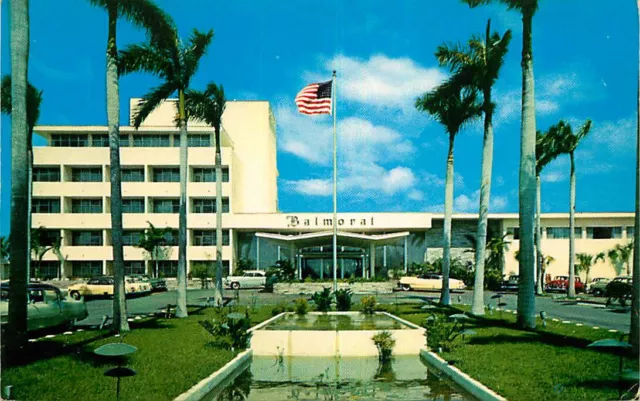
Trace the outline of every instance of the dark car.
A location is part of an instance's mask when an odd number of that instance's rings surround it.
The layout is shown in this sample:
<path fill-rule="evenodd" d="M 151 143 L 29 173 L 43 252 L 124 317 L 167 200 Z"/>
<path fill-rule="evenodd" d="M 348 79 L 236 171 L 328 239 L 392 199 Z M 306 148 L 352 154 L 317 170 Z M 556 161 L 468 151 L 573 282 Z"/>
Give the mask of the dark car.
<path fill-rule="evenodd" d="M 516 291 L 518 290 L 518 286 L 519 276 L 517 275 L 510 275 L 508 279 L 508 280 L 503 281 L 501 288 L 502 291 Z"/>
<path fill-rule="evenodd" d="M 632 296 L 632 277 L 628 276 L 618 276 L 613 281 L 609 282 L 605 288 L 605 296 L 607 299 L 607 307 L 613 300 L 617 300 L 622 307 L 626 306 L 627 302 L 631 300 Z"/>
<path fill-rule="evenodd" d="M 146 282 L 150 283 L 152 292 L 161 291 L 167 291 L 167 287 L 166 280 L 161 278 L 153 278 L 147 275 L 141 274 L 135 274 L 127 276 L 132 278 L 136 281 Z"/>

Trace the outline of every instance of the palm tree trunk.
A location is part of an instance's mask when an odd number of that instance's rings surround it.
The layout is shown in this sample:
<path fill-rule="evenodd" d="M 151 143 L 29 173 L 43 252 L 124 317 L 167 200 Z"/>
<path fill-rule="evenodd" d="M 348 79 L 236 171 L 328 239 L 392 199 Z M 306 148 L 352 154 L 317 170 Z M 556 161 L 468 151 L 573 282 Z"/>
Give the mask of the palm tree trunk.
<path fill-rule="evenodd" d="M 637 127 L 636 150 L 636 183 L 635 206 L 634 233 L 633 264 L 632 287 L 632 299 L 630 323 L 630 331 L 629 340 L 633 347 L 633 353 L 636 357 L 640 352 L 640 73 L 639 71 L 638 82 L 638 88 L 637 119 Z M 637 3 L 639 18 L 640 22 L 640 0 Z"/>
<path fill-rule="evenodd" d="M 534 275 L 534 243 L 533 239 L 535 214 L 535 177 L 536 161 L 535 148 L 536 132 L 535 109 L 534 80 L 532 54 L 532 26 L 533 10 L 528 7 L 523 7 L 523 39 L 522 62 L 522 111 L 521 134 L 521 152 L 519 182 L 519 213 L 520 235 L 519 282 L 517 311 L 518 324 L 523 328 L 535 328 L 536 324 L 535 313 Z"/>
<path fill-rule="evenodd" d="M 186 251 L 187 245 L 187 198 L 186 194 L 187 190 L 187 180 L 188 170 L 187 162 L 188 158 L 187 127 L 186 123 L 184 90 L 179 90 L 179 117 L 180 139 L 180 192 L 179 215 L 179 244 L 178 261 L 177 282 L 178 286 L 177 291 L 177 298 L 176 317 L 187 317 L 187 273 L 186 269 L 187 259 Z"/>
<path fill-rule="evenodd" d="M 449 146 L 446 167 L 445 190 L 444 218 L 443 237 L 442 286 L 440 301 L 441 305 L 451 305 L 450 296 L 449 284 L 451 253 L 451 228 L 453 201 L 454 185 L 453 181 L 454 167 L 454 158 L 453 151 L 455 134 L 450 134 L 449 139 Z"/>
<path fill-rule="evenodd" d="M 27 243 L 31 245 L 31 237 L 32 219 L 31 210 L 32 204 L 33 182 L 32 174 L 33 168 L 33 151 L 32 142 L 33 136 L 32 129 L 29 129 L 27 140 L 28 140 L 27 146 L 28 160 L 28 179 L 27 186 L 28 184 L 27 207 L 28 212 L 27 217 L 27 224 L 28 228 L 27 233 Z M 30 252 L 27 259 L 27 263 L 26 272 L 27 276 L 26 280 L 29 282 L 31 275 L 31 269 L 32 257 Z"/>
<path fill-rule="evenodd" d="M 574 152 L 570 152 L 570 210 L 569 214 L 570 218 L 569 227 L 570 232 L 569 243 L 569 273 L 568 296 L 571 297 L 576 297 L 575 282 L 575 235 L 574 231 L 575 227 L 575 203 L 576 205 L 575 194 L 576 184 L 575 169 Z"/>
<path fill-rule="evenodd" d="M 214 293 L 214 304 L 218 306 L 223 306 L 222 269 L 223 269 L 222 258 L 222 174 L 221 159 L 220 138 L 220 134 L 216 129 L 215 138 L 215 149 L 216 147 L 215 156 L 216 182 L 216 279 Z"/>
<path fill-rule="evenodd" d="M 10 45 L 11 55 L 12 83 L 11 87 L 12 105 L 11 153 L 12 157 L 11 214 L 11 278 L 9 284 L 9 298 L 7 344 L 5 349 L 11 359 L 16 359 L 24 354 L 23 348 L 26 343 L 27 335 L 27 279 L 30 257 L 29 228 L 28 191 L 28 127 L 26 111 L 29 46 L 29 5 L 28 0 L 15 0 L 10 3 L 11 26 Z"/>
<path fill-rule="evenodd" d="M 487 230 L 488 214 L 490 203 L 491 182 L 493 151 L 493 137 L 491 101 L 491 87 L 484 92 L 485 115 L 483 148 L 481 166 L 481 179 L 480 192 L 479 215 L 476 237 L 475 268 L 475 272 L 472 307 L 471 313 L 475 315 L 484 315 L 484 290 L 485 258 L 487 235 Z M 489 31 L 486 36 L 489 38 Z"/>
<path fill-rule="evenodd" d="M 125 280 L 123 254 L 123 238 L 121 176 L 119 134 L 119 88 L 117 62 L 116 25 L 118 16 L 117 5 L 113 0 L 108 7 L 108 39 L 106 55 L 107 60 L 106 71 L 107 113 L 110 156 L 110 183 L 111 205 L 112 252 L 113 261 L 114 283 L 113 312 L 113 330 L 119 333 L 129 331 L 125 292 Z"/>
<path fill-rule="evenodd" d="M 535 233 L 536 241 L 535 249 L 536 259 L 536 269 L 537 273 L 536 288 L 536 295 L 542 295 L 544 290 L 543 285 L 544 278 L 542 265 L 543 263 L 543 256 L 541 248 L 541 240 L 542 236 L 541 223 L 541 183 L 540 174 L 536 172 L 536 235 Z"/>

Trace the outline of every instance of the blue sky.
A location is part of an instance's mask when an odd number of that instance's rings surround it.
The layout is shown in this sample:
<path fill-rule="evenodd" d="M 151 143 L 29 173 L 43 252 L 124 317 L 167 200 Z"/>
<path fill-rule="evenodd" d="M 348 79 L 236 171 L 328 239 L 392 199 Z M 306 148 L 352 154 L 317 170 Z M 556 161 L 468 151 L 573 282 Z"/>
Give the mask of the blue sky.
<path fill-rule="evenodd" d="M 392 8 L 384 1 L 326 1 L 321 9 L 318 2 L 304 1 L 158 1 L 175 20 L 183 38 L 194 28 L 215 30 L 214 39 L 191 86 L 202 89 L 210 80 L 224 85 L 229 99 L 258 99 L 271 101 L 278 124 L 279 205 L 282 211 L 331 211 L 331 116 L 304 116 L 297 113 L 293 100 L 298 90 L 314 80 L 329 80 L 332 68 L 338 69 L 339 180 L 339 211 L 438 211 L 443 207 L 446 136 L 441 126 L 413 108 L 414 98 L 446 78 L 447 70 L 438 67 L 433 51 L 443 42 L 465 41 L 473 34 L 483 33 L 488 18 L 492 18 L 492 29 L 501 33 L 512 28 L 514 37 L 493 96 L 497 104 L 492 199 L 492 212 L 516 212 L 519 150 L 521 21 L 519 15 L 498 5 L 471 9 L 459 2 L 398 1 Z M 579 125 L 587 118 L 594 120 L 592 133 L 580 146 L 577 157 L 577 211 L 632 211 L 638 53 L 637 14 L 633 1 L 610 3 L 593 0 L 542 0 L 534 21 L 534 57 L 538 129 L 544 130 L 562 118 Z M 40 123 L 48 125 L 87 125 L 106 124 L 104 68 L 107 14 L 82 0 L 31 1 L 30 82 L 45 91 Z M 477 212 L 482 136 L 480 122 L 458 134 L 455 150 L 455 212 Z M 562 157 L 548 167 L 543 175 L 543 212 L 568 212 L 568 157 Z M 8 232 L 10 197 L 10 119 L 2 116 L 1 233 Z M 149 76 L 139 74 L 121 78 L 121 121 L 128 122 L 128 98 L 140 96 L 159 81 Z M 2 2 L 2 74 L 10 73 L 8 3 Z M 119 47 L 143 40 L 143 32 L 121 22 L 118 34 Z"/>

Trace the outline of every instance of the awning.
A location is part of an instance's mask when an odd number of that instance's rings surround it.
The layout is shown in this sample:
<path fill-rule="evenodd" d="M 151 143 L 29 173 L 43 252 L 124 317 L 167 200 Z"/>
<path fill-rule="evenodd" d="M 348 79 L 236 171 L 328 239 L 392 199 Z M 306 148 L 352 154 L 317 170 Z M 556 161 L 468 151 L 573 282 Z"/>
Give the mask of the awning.
<path fill-rule="evenodd" d="M 377 246 L 397 244 L 398 240 L 408 237 L 411 233 L 407 231 L 383 234 L 374 234 L 370 235 L 338 231 L 337 236 L 338 245 L 354 247 L 367 248 L 372 244 Z M 279 243 L 288 245 L 293 244 L 297 248 L 302 248 L 325 245 L 331 244 L 333 233 L 332 231 L 324 231 L 322 232 L 307 233 L 295 235 L 285 235 L 273 233 L 257 232 L 256 237 L 272 240 Z"/>

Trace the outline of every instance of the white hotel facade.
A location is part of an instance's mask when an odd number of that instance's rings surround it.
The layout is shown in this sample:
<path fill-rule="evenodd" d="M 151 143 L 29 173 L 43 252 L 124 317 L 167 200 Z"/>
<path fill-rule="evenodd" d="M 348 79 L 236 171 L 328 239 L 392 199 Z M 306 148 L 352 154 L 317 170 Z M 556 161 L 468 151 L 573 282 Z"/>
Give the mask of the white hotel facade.
<path fill-rule="evenodd" d="M 278 209 L 276 123 L 269 103 L 265 101 L 229 101 L 223 117 L 222 148 L 223 178 L 223 262 L 229 275 L 240 259 L 251 259 L 258 269 L 267 269 L 280 258 L 294 261 L 301 277 L 331 278 L 332 213 L 283 213 Z M 62 237 L 62 261 L 49 251 L 39 266 L 41 276 L 71 278 L 110 274 L 112 266 L 110 215 L 109 153 L 106 126 L 39 126 L 34 130 L 48 141 L 48 146 L 34 148 L 32 227 L 45 229 L 47 235 Z M 148 273 L 151 268 L 148 255 L 135 245 L 148 224 L 173 230 L 167 237 L 166 251 L 159 264 L 160 275 L 175 276 L 177 265 L 177 243 L 179 188 L 179 136 L 174 124 L 175 102 L 169 100 L 152 113 L 138 130 L 129 126 L 121 126 L 121 149 L 124 240 L 124 256 L 127 273 Z M 338 273 L 341 278 L 384 276 L 392 269 L 406 269 L 412 262 L 420 263 L 441 255 L 443 215 L 436 213 L 338 213 Z M 202 123 L 189 121 L 189 130 L 187 206 L 188 242 L 187 248 L 188 270 L 196 263 L 215 264 L 215 184 L 213 130 Z M 576 213 L 576 251 L 593 254 L 610 249 L 616 244 L 629 242 L 633 235 L 633 213 Z M 547 272 L 552 275 L 566 274 L 568 266 L 568 214 L 544 214 L 542 218 L 543 234 L 542 241 L 543 253 L 555 257 Z M 513 254 L 518 248 L 518 215 L 509 213 L 489 215 L 490 229 L 495 233 L 509 233 L 510 246 L 504 261 L 504 274 L 517 273 L 518 266 Z M 470 259 L 468 234 L 475 234 L 477 215 L 456 213 L 453 222 L 452 254 Z M 614 277 L 621 269 L 600 261 L 592 270 L 591 277 Z M 133 111 L 139 99 L 131 99 L 130 106 Z"/>

